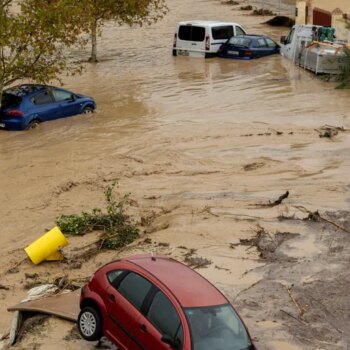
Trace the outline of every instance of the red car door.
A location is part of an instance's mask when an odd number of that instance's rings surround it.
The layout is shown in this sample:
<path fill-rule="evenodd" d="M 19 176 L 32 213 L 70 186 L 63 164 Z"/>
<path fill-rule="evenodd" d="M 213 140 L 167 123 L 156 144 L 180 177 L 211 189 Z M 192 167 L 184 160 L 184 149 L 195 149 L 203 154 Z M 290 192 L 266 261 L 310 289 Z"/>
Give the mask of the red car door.
<path fill-rule="evenodd" d="M 107 292 L 107 306 L 109 323 L 108 335 L 116 344 L 124 350 L 153 350 L 151 348 L 146 347 L 140 335 L 140 331 L 139 320 L 141 315 L 140 311 L 148 294 L 152 288 L 152 284 L 141 276 L 130 271 L 120 282 L 117 286 L 109 286 Z"/>
<path fill-rule="evenodd" d="M 107 291 L 108 299 L 106 302 L 108 313 L 108 330 L 107 328 L 108 337 L 115 343 L 123 350 L 135 349 L 139 350 L 143 348 L 135 346 L 136 344 L 132 341 L 133 335 L 132 330 L 137 321 L 138 315 L 130 311 L 133 307 L 119 292 L 113 288 L 115 287 L 109 287 Z"/>
<path fill-rule="evenodd" d="M 184 344 L 183 329 L 179 315 L 174 306 L 166 295 L 158 289 L 153 295 L 153 297 L 148 306 L 144 309 L 145 315 L 140 316 L 138 321 L 139 325 L 138 329 L 136 330 L 138 339 L 143 343 L 147 350 L 168 350 L 173 349 L 180 350 L 184 349 Z M 161 340 L 164 337 L 173 344 L 169 344 Z"/>

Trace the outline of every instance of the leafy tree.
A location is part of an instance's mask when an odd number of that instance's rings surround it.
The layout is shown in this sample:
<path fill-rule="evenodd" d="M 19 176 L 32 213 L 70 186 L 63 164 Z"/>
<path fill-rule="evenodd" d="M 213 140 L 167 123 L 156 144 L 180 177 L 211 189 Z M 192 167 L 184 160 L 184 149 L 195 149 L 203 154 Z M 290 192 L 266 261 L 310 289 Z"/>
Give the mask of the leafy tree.
<path fill-rule="evenodd" d="M 114 20 L 121 24 L 126 24 L 131 25 L 135 23 L 144 24 L 142 23 L 151 24 L 156 22 L 160 19 L 167 13 L 168 9 L 165 3 L 165 0 L 81 0 L 80 4 L 84 10 L 85 18 L 88 23 L 91 36 L 91 45 L 92 43 L 90 62 L 97 62 L 97 37 L 100 33 L 100 29 L 104 22 L 110 20 Z"/>
<path fill-rule="evenodd" d="M 81 18 L 76 5 L 78 0 L 0 0 L 0 105 L 4 88 L 20 80 L 27 79 L 42 83 L 58 78 L 62 72 L 76 73 L 81 67 L 67 62 L 66 48 L 77 44 L 80 40 L 80 34 L 83 29 Z"/>

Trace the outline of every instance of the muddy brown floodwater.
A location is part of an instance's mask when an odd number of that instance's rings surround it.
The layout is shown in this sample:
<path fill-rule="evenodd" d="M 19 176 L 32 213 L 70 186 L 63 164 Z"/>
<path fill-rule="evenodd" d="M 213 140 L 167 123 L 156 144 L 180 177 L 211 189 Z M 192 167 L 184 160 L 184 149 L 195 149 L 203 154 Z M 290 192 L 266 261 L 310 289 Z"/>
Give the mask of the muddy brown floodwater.
<path fill-rule="evenodd" d="M 350 234 L 324 221 L 299 220 L 308 215 L 292 206 L 303 206 L 349 229 L 349 206 L 350 134 L 345 131 L 330 139 L 320 138 L 316 129 L 326 124 L 350 129 L 350 91 L 334 90 L 334 84 L 325 82 L 296 67 L 278 55 L 249 62 L 215 58 L 208 60 L 172 57 L 171 49 L 176 22 L 189 19 L 217 19 L 240 22 L 249 32 L 267 34 L 277 39 L 289 29 L 267 27 L 261 23 L 264 19 L 239 11 L 239 6 L 223 5 L 214 0 L 168 0 L 170 11 L 165 19 L 153 26 L 140 28 L 118 27 L 111 23 L 106 25 L 99 46 L 100 64 L 87 66 L 83 76 L 65 79 L 65 87 L 95 97 L 99 111 L 93 116 L 81 116 L 45 123 L 30 132 L 0 132 L 0 181 L 1 284 L 10 290 L 0 290 L 0 333 L 8 330 L 12 316 L 5 309 L 25 297 L 26 273 L 37 273 L 44 282 L 66 274 L 71 278 L 88 277 L 101 264 L 119 256 L 139 252 L 159 252 L 183 260 L 190 249 L 195 249 L 194 255 L 208 259 L 213 263 L 197 270 L 220 288 L 236 305 L 246 322 L 260 350 L 347 349 L 349 331 L 349 303 L 346 298 L 350 285 L 348 269 Z M 25 260 L 13 273 L 3 273 L 25 257 L 22 248 L 54 225 L 54 219 L 62 213 L 69 214 L 103 206 L 103 189 L 117 179 L 120 193 L 131 192 L 134 203 L 133 211 L 136 216 L 153 216 L 154 220 L 141 239 L 122 252 L 104 252 L 85 262 L 79 270 L 64 263 L 45 263 L 35 267 Z M 15 347 L 19 349 L 86 349 L 95 346 L 70 335 L 72 324 L 50 318 L 25 336 Z M 257 225 L 262 226 L 271 242 L 252 246 L 240 244 L 240 239 L 251 239 L 259 229 Z M 81 238 L 69 238 L 70 244 L 65 251 L 68 256 L 74 248 L 93 240 L 94 234 Z M 280 206 L 256 206 L 277 199 L 287 189 L 291 194 Z M 89 52 L 78 52 L 73 56 L 86 60 Z M 282 12 L 293 12 L 293 8 L 283 5 Z"/>

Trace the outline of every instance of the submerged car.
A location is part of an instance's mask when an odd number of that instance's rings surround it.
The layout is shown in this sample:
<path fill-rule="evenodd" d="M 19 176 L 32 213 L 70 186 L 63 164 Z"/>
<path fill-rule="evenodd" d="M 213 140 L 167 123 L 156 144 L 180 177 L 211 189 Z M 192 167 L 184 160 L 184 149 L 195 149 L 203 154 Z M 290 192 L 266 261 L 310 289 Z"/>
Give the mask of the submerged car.
<path fill-rule="evenodd" d="M 263 57 L 268 55 L 275 54 L 280 52 L 280 46 L 274 41 L 270 38 L 266 36 L 256 35 L 240 35 L 232 37 L 225 42 L 220 48 L 218 52 L 218 56 L 227 58 L 242 59 L 246 60 Z"/>
<path fill-rule="evenodd" d="M 0 114 L 0 128 L 4 128 L 10 130 L 21 130 L 33 128 L 39 123 L 55 119 L 81 114 L 93 113 L 96 107 L 95 101 L 90 97 L 84 96 L 70 91 L 55 87 L 35 84 L 25 84 L 4 90 L 1 103 Z"/>
<path fill-rule="evenodd" d="M 122 350 L 168 350 L 172 349 L 183 350 L 256 350 L 246 327 L 238 314 L 224 295 L 202 276 L 193 270 L 179 262 L 165 256 L 137 255 L 109 263 L 98 270 L 81 290 L 80 306 L 81 310 L 78 319 L 78 329 L 83 338 L 89 341 L 99 340 L 102 336 L 106 336 Z"/>

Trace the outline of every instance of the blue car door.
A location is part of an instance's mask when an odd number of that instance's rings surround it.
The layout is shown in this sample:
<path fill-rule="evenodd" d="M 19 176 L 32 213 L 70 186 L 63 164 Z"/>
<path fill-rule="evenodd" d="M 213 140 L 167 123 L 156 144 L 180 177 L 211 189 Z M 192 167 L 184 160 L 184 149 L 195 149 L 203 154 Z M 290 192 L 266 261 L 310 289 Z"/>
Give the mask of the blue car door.
<path fill-rule="evenodd" d="M 39 119 L 41 121 L 45 121 L 54 119 L 57 112 L 57 107 L 55 102 L 51 93 L 48 89 L 44 89 L 30 98 L 30 101 L 33 106 L 30 111 L 35 119 Z"/>
<path fill-rule="evenodd" d="M 255 50 L 254 48 L 255 54 L 255 56 L 260 57 L 268 55 L 271 51 L 271 50 L 268 46 L 264 38 L 260 38 L 258 39 L 257 40 L 257 44 Z"/>
<path fill-rule="evenodd" d="M 81 112 L 81 106 L 79 100 L 78 102 L 78 97 L 71 92 L 65 90 L 54 88 L 53 87 L 52 92 L 57 105 L 57 113 L 56 118 L 61 118 L 78 114 Z"/>
<path fill-rule="evenodd" d="M 269 38 L 265 38 L 266 41 L 270 51 L 268 52 L 271 54 L 279 52 L 280 47 L 279 46 L 278 44 L 273 41 L 273 40 Z"/>

